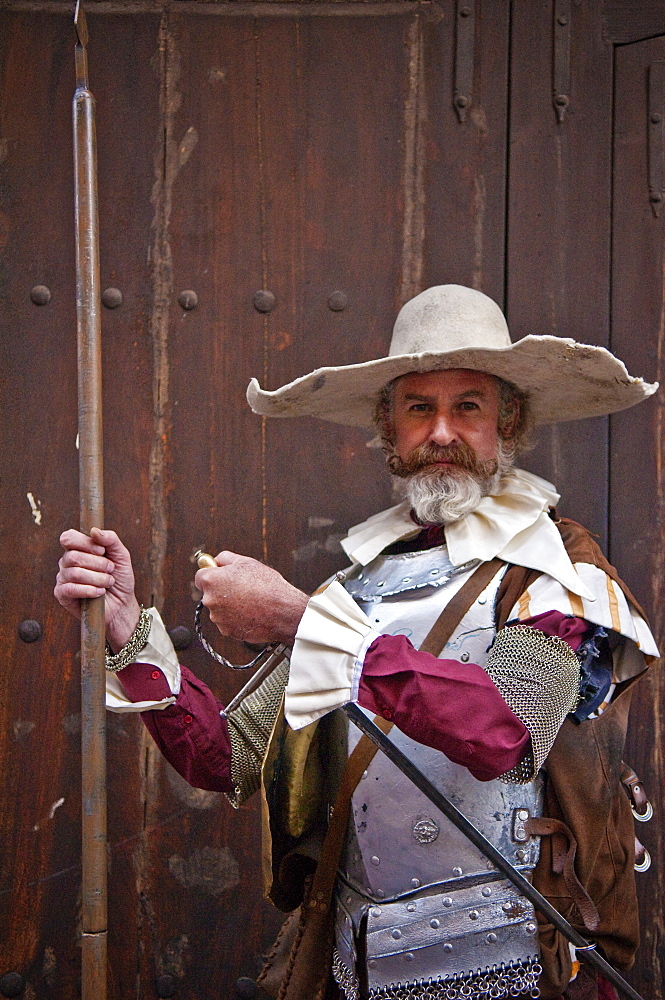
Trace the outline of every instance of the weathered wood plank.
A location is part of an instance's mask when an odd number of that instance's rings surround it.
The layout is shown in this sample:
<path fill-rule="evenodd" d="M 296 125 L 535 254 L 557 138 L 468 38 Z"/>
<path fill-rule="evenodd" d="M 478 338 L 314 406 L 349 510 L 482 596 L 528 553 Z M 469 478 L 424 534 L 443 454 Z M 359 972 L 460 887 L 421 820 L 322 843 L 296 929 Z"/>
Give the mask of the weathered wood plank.
<path fill-rule="evenodd" d="M 552 102 L 553 8 L 549 1 L 519 2 L 513 7 L 511 53 L 510 141 L 508 207 L 507 312 L 513 340 L 530 333 L 568 336 L 585 343 L 607 345 L 609 336 L 609 292 L 612 51 L 603 40 L 599 8 L 593 5 L 571 6 L 571 101 L 562 123 L 558 124 Z M 539 434 L 539 445 L 523 464 L 554 482 L 562 495 L 561 512 L 578 520 L 600 536 L 603 546 L 607 539 L 607 422 L 604 418 L 546 428 Z"/>
<path fill-rule="evenodd" d="M 3 623 L 3 647 L 17 668 L 5 674 L 3 739 L 15 726 L 20 737 L 3 748 L 5 796 L 16 800 L 18 813 L 4 816 L 2 857 L 11 862 L 12 881 L 3 883 L 2 969 L 16 969 L 37 994 L 45 985 L 73 995 L 77 979 L 77 895 L 80 884 L 80 744 L 78 630 L 51 598 L 61 530 L 78 522 L 76 434 L 76 373 L 71 112 L 74 37 L 71 18 L 4 14 L 2 29 L 4 173 L 3 212 L 7 226 L 4 250 L 3 367 L 13 386 L 3 405 L 12 407 L 2 420 L 4 466 L 22 501 L 3 490 L 2 553 L 14 583 Z M 90 77 L 99 104 L 98 135 L 100 154 L 101 254 L 103 286 L 120 286 L 125 303 L 114 311 L 103 310 L 108 517 L 135 550 L 147 550 L 149 523 L 146 485 L 151 426 L 149 312 L 146 253 L 150 233 L 152 173 L 130 168 L 152 158 L 155 84 L 146 72 L 151 54 L 150 18 L 135 21 L 91 17 Z M 113 858 L 115 845 L 141 841 L 143 820 L 139 758 L 140 722 L 112 717 L 109 721 L 109 841 Z M 111 963 L 118 996 L 124 993 L 118 984 L 136 981 L 137 941 L 120 940 L 119 928 L 135 922 L 136 902 L 121 891 L 112 894 Z M 33 617 L 44 622 L 44 639 L 28 647 L 16 639 L 16 618 Z M 27 295 L 33 283 L 48 284 L 53 297 L 47 306 L 35 307 Z M 31 520 L 26 490 L 41 507 Z M 120 885 L 135 885 L 131 865 Z M 144 563 L 137 566 L 140 585 L 145 583 Z M 25 561 L 39 569 L 25 575 Z M 12 565 L 12 551 L 21 559 Z"/>
<path fill-rule="evenodd" d="M 630 372 L 651 381 L 663 379 L 663 345 L 665 336 L 664 237 L 665 218 L 654 216 L 649 200 L 648 169 L 648 107 L 647 92 L 648 66 L 665 58 L 664 38 L 616 49 L 613 229 L 612 312 L 612 348 L 625 362 Z M 665 649 L 665 441 L 663 437 L 665 410 L 662 388 L 655 398 L 611 418 L 610 482 L 611 486 L 610 529 L 611 556 L 651 618 L 661 650 Z M 662 998 L 665 973 L 663 962 L 664 925 L 662 907 L 665 878 L 660 860 L 665 850 L 663 830 L 664 815 L 660 792 L 665 782 L 662 729 L 665 700 L 662 671 L 656 667 L 638 687 L 633 703 L 627 759 L 643 778 L 656 814 L 649 825 L 637 824 L 636 834 L 649 849 L 655 865 L 645 874 L 638 874 L 643 941 L 632 981 L 643 995 Z M 660 99 L 665 114 L 665 92 Z"/>
<path fill-rule="evenodd" d="M 456 26 L 455 4 L 445 6 L 445 17 L 438 23 L 425 23 L 425 57 L 426 121 L 422 153 L 425 178 L 425 234 L 423 287 L 440 283 L 453 282 L 478 288 L 504 306 L 506 193 L 509 12 L 508 6 L 485 1 L 476 3 L 473 90 L 465 120 L 460 122 L 453 106 Z"/>

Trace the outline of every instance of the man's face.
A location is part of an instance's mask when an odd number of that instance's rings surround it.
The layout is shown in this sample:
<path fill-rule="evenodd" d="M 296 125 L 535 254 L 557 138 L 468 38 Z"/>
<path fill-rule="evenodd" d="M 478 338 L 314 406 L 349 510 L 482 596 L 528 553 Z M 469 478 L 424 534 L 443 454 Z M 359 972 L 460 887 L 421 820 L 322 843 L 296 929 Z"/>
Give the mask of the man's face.
<path fill-rule="evenodd" d="M 423 373 L 409 373 L 396 381 L 392 420 L 395 450 L 402 462 L 407 462 L 416 448 L 425 445 L 450 449 L 451 456 L 442 455 L 426 465 L 438 467 L 443 471 L 456 469 L 455 452 L 473 454 L 478 462 L 487 462 L 496 460 L 499 441 L 497 429 L 500 401 L 498 381 L 492 375 L 467 369 L 450 369 Z"/>

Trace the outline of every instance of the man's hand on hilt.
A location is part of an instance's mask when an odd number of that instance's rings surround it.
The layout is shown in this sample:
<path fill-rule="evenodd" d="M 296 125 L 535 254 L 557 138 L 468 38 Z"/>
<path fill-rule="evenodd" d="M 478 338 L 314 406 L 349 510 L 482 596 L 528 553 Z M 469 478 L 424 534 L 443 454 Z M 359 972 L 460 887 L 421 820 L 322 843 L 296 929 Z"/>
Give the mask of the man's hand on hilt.
<path fill-rule="evenodd" d="M 224 550 L 215 557 L 216 568 L 206 568 L 198 570 L 194 582 L 203 595 L 203 603 L 221 634 L 235 639 L 252 643 L 263 643 L 277 641 L 292 644 L 299 624 L 308 602 L 308 596 L 290 584 L 277 571 L 254 559 Z"/>

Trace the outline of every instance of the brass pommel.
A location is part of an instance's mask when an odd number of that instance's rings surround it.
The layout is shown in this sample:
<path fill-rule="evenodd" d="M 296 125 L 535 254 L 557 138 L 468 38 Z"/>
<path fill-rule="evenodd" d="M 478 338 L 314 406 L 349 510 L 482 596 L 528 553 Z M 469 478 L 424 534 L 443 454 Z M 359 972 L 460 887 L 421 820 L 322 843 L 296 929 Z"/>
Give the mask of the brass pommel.
<path fill-rule="evenodd" d="M 200 568 L 214 568 L 218 565 L 215 562 L 213 557 L 207 553 L 203 552 L 202 550 L 198 550 L 195 554 L 194 559 L 195 557 L 199 569 Z"/>

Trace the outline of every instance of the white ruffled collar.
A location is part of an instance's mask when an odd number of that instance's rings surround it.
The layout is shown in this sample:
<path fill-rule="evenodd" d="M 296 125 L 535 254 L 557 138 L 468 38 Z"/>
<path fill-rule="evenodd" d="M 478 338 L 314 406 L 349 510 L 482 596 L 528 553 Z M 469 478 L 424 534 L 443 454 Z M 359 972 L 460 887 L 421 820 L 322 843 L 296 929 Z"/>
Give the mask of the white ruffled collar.
<path fill-rule="evenodd" d="M 526 471 L 514 468 L 501 479 L 497 494 L 483 498 L 476 510 L 462 519 L 446 526 L 445 533 L 449 558 L 456 567 L 475 558 L 485 561 L 498 557 L 508 562 L 546 573 L 574 593 L 588 599 L 593 596 L 582 582 L 568 556 L 558 531 L 547 510 L 558 502 L 559 496 L 552 484 Z M 341 544 L 351 560 L 365 566 L 390 544 L 417 534 L 420 529 L 411 519 L 409 501 L 404 501 L 396 506 L 373 516 L 351 529 Z"/>

